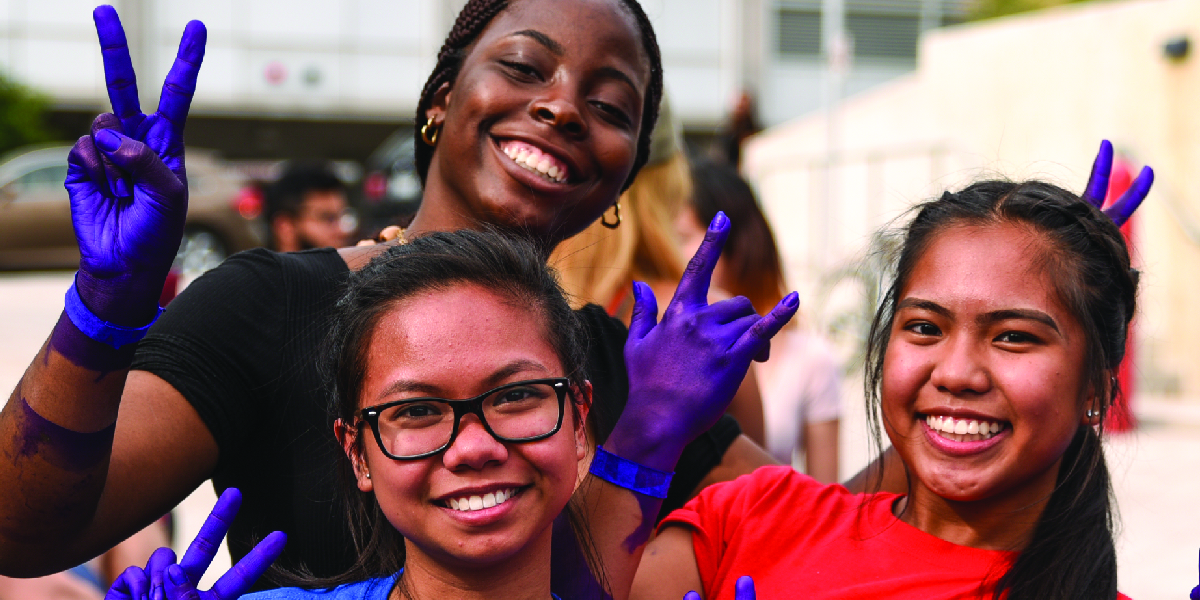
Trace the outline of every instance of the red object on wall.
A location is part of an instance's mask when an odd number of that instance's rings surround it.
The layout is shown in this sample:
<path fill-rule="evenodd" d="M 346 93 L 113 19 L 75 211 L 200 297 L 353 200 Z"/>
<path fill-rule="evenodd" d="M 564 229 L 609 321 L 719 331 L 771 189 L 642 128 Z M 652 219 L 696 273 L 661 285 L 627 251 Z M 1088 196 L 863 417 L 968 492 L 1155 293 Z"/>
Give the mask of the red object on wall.
<path fill-rule="evenodd" d="M 1128 432 L 1136 428 L 1136 420 L 1132 408 L 1135 390 L 1136 364 L 1135 343 L 1137 320 L 1136 316 L 1131 322 L 1126 342 L 1125 356 L 1118 370 L 1120 392 L 1114 404 L 1109 410 L 1104 429 L 1110 432 Z M 1132 180 L 1132 170 L 1128 161 L 1119 156 L 1114 159 L 1106 201 L 1106 206 L 1116 201 L 1130 187 Z M 1121 228 L 1131 255 L 1136 256 L 1136 249 L 1134 231 L 1137 217 L 1135 212 Z"/>

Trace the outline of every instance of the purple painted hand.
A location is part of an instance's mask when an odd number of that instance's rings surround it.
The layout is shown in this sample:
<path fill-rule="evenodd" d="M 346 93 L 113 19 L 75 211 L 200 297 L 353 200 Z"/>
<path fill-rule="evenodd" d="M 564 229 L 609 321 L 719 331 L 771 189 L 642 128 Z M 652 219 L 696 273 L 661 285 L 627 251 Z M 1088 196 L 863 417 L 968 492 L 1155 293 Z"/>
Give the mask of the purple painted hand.
<path fill-rule="evenodd" d="M 663 471 L 672 471 L 684 446 L 713 425 L 724 412 L 746 374 L 752 360 L 766 355 L 770 340 L 796 312 L 799 303 L 795 293 L 789 294 L 765 317 L 758 316 L 747 298 L 737 297 L 709 305 L 707 300 L 711 276 L 729 231 L 729 221 L 723 213 L 718 213 L 686 270 L 660 322 L 656 322 L 658 309 L 653 293 L 645 283 L 634 283 L 635 305 L 624 353 L 630 381 L 630 399 L 614 430 L 603 446 L 614 454 Z"/>
<path fill-rule="evenodd" d="M 232 600 L 242 596 L 282 551 L 287 537 L 280 531 L 269 535 L 218 580 L 209 591 L 196 590 L 196 584 L 210 565 L 240 505 L 241 497 L 237 489 L 229 488 L 219 498 L 212 512 L 180 562 L 176 564 L 174 552 L 167 548 L 161 548 L 152 555 L 145 568 L 131 567 L 125 570 L 110 589 L 104 600 Z"/>
<path fill-rule="evenodd" d="M 87 307 L 102 319 L 125 326 L 144 326 L 156 311 L 156 301 L 181 239 L 187 207 L 183 131 L 204 52 L 207 31 L 199 21 L 190 21 L 184 32 L 176 60 L 165 80 L 157 113 L 146 115 L 141 112 L 133 68 L 125 36 L 114 8 L 102 5 L 93 12 L 103 56 L 107 86 L 114 113 L 100 115 L 93 124 L 92 135 L 81 137 L 70 153 L 66 185 L 71 201 L 72 217 L 81 254 L 80 270 L 77 288 Z"/>
<path fill-rule="evenodd" d="M 735 582 L 735 600 L 756 600 L 756 594 L 753 579 L 749 576 L 742 576 Z M 684 595 L 684 600 L 702 600 L 701 596 L 695 591 L 691 591 Z"/>
<path fill-rule="evenodd" d="M 1200 584 L 1192 589 L 1190 596 L 1190 600 L 1200 600 Z"/>
<path fill-rule="evenodd" d="M 1154 177 L 1153 170 L 1146 165 L 1141 171 L 1124 194 L 1104 211 L 1118 226 L 1122 226 L 1136 210 L 1148 194 L 1153 183 Z M 1111 142 L 1103 140 L 1093 165 L 1091 173 L 1082 198 L 1097 208 L 1103 208 L 1108 192 L 1109 180 L 1113 162 L 1113 150 Z"/>

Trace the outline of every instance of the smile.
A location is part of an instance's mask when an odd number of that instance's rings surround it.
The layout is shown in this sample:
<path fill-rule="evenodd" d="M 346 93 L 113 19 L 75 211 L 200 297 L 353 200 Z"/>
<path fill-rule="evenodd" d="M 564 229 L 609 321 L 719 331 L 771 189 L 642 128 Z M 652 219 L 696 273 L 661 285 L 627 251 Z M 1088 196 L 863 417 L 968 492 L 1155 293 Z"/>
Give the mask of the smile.
<path fill-rule="evenodd" d="M 555 157 L 528 143 L 512 140 L 500 142 L 500 148 L 514 163 L 523 168 L 542 177 L 547 181 L 555 183 L 566 183 L 569 174 L 567 165 Z"/>
<path fill-rule="evenodd" d="M 992 438 L 1005 428 L 1004 423 L 996 421 L 977 420 L 927 415 L 925 418 L 927 426 L 941 437 L 957 442 L 969 442 L 986 440 Z"/>
<path fill-rule="evenodd" d="M 501 490 L 480 495 L 475 495 L 448 499 L 447 503 L 450 508 L 462 512 L 477 511 L 503 504 L 517 494 L 518 490 L 517 488 Z"/>

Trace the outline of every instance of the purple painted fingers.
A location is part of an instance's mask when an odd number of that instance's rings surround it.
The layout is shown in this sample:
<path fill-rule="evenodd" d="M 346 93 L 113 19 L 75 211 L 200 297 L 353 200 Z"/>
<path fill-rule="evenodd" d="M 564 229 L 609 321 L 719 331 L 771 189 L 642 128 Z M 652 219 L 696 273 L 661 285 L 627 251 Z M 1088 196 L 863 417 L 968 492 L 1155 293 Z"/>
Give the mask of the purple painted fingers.
<path fill-rule="evenodd" d="M 66 186 L 71 200 L 72 216 L 81 253 L 78 291 L 88 309 L 102 320 L 129 327 L 145 326 L 156 314 L 158 296 L 181 239 L 187 207 L 187 190 L 184 162 L 183 130 L 204 52 L 206 31 L 199 21 L 189 22 L 181 41 L 178 56 L 164 84 L 158 111 L 150 115 L 140 113 L 136 83 L 126 40 L 114 8 L 102 5 L 93 12 L 102 51 L 106 80 L 114 113 L 98 116 L 89 135 L 80 139 L 70 153 Z"/>
<path fill-rule="evenodd" d="M 1103 208 L 1108 192 L 1110 175 L 1113 163 L 1113 150 L 1111 142 L 1102 139 L 1100 148 L 1094 161 L 1091 173 L 1082 198 L 1097 208 Z M 1122 226 L 1136 210 L 1148 194 L 1152 186 L 1154 178 L 1153 170 L 1146 165 L 1133 181 L 1127 191 L 1116 201 L 1104 211 L 1118 226 Z"/>
<path fill-rule="evenodd" d="M 756 600 L 756 594 L 753 579 L 749 576 L 742 576 L 735 582 L 735 600 Z M 700 595 L 696 591 L 691 591 L 684 595 L 684 600 L 702 600 Z"/>
<path fill-rule="evenodd" d="M 1200 600 L 1200 585 L 1193 588 L 1190 594 L 1190 600 Z"/>
<path fill-rule="evenodd" d="M 630 380 L 630 400 L 604 447 L 614 454 L 663 471 L 672 471 L 684 446 L 713 425 L 725 411 L 754 358 L 766 352 L 771 338 L 795 313 L 799 304 L 795 293 L 787 295 L 766 317 L 757 315 L 748 299 L 738 297 L 708 305 L 708 291 L 712 273 L 729 230 L 728 218 L 718 212 L 686 270 L 671 301 L 658 323 L 656 301 L 649 287 L 640 281 L 634 284 L 635 305 L 624 353 Z"/>
<path fill-rule="evenodd" d="M 114 583 L 104 600 L 233 600 L 244 594 L 278 556 L 282 551 L 287 537 L 280 531 L 269 535 L 218 580 L 209 591 L 196 590 L 196 585 L 212 561 L 240 505 L 241 497 L 237 489 L 229 488 L 221 495 L 209 517 L 179 563 L 175 563 L 175 554 L 166 548 L 161 548 L 152 555 L 145 569 L 130 566 Z"/>

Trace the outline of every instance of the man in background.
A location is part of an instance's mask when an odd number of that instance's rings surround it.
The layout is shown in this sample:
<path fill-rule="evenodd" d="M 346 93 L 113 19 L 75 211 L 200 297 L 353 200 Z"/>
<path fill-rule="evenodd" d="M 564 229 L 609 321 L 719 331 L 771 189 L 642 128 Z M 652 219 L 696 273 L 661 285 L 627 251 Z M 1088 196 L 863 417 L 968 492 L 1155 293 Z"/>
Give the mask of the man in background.
<path fill-rule="evenodd" d="M 269 244 L 273 250 L 287 252 L 326 247 L 342 247 L 348 245 L 351 231 L 343 224 L 348 205 L 345 186 L 326 164 L 296 163 L 288 166 L 280 178 L 265 189 L 266 216 L 270 234 Z"/>

